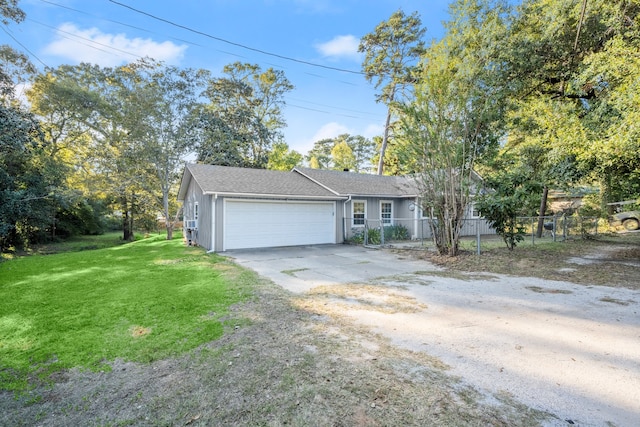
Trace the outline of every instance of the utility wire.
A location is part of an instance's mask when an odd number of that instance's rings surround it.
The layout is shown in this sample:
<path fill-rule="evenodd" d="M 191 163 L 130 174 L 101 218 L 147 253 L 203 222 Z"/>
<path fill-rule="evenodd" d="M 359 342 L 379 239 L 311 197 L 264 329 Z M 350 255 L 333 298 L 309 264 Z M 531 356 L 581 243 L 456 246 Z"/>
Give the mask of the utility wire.
<path fill-rule="evenodd" d="M 114 53 L 107 50 L 99 48 L 93 45 L 100 46 L 132 56 L 138 58 L 143 58 L 142 56 L 117 48 L 113 46 L 98 42 L 78 35 L 70 32 L 65 31 L 43 23 L 36 20 L 27 18 L 29 20 L 37 24 L 45 27 L 51 29 L 59 34 L 60 36 L 68 39 L 85 45 L 92 48 L 109 54 L 113 54 Z M 84 40 L 90 43 L 83 43 L 78 40 Z M 66 34 L 71 37 L 65 37 L 64 34 Z"/>
<path fill-rule="evenodd" d="M 45 68 L 49 68 L 46 63 L 45 63 L 36 55 L 32 52 L 23 44 L 15 37 L 3 26 L 2 25 L 2 30 L 12 39 L 28 53 L 44 66 Z"/>
<path fill-rule="evenodd" d="M 197 30 L 191 28 L 160 17 L 114 0 L 107 0 L 110 2 L 151 18 L 188 31 L 212 39 L 248 50 L 290 61 L 300 63 L 311 66 L 358 75 L 366 75 L 363 72 L 328 66 L 307 61 L 305 61 L 266 51 L 231 41 Z"/>
<path fill-rule="evenodd" d="M 160 34 L 149 30 L 119 21 L 99 17 L 102 20 L 120 25 L 126 27 L 134 29 L 152 34 Z M 51 1 L 45 0 L 40 0 L 41 2 L 72 11 L 89 16 L 97 17 L 97 16 L 87 12 L 56 3 Z M 203 47 L 203 46 L 193 42 L 186 40 L 169 36 L 174 40 L 196 46 Z"/>

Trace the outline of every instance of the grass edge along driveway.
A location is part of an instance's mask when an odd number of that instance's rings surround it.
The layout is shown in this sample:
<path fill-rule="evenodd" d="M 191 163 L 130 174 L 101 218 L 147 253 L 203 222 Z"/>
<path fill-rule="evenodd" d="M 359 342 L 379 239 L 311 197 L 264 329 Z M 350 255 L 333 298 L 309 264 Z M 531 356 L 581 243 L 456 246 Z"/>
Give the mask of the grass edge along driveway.
<path fill-rule="evenodd" d="M 123 245 L 98 250 L 19 258 L 0 263 L 0 389 L 20 391 L 48 378 L 54 372 L 74 367 L 93 370 L 109 370 L 108 362 L 119 358 L 130 361 L 148 362 L 183 353 L 221 336 L 223 331 L 223 319 L 230 306 L 247 298 L 255 276 L 252 272 L 235 267 L 217 255 L 207 254 L 200 248 L 185 247 L 180 238 L 168 242 L 162 235 Z"/>

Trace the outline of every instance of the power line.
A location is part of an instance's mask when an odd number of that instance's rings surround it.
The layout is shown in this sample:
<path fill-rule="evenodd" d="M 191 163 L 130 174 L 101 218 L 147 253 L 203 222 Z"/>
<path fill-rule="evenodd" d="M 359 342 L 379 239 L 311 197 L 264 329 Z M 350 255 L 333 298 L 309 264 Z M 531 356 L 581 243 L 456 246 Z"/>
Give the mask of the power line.
<path fill-rule="evenodd" d="M 358 110 L 351 109 L 324 104 L 316 102 L 309 101 L 293 97 L 287 96 L 287 99 L 297 102 L 302 102 L 322 107 L 345 111 L 347 112 L 360 114 L 367 115 L 379 118 L 379 114 Z M 316 110 L 311 108 L 307 108 L 299 106 L 295 106 L 297 107 L 312 110 L 312 111 L 327 112 L 322 110 Z M 362 118 L 364 117 L 354 116 L 349 115 L 347 117 L 358 118 Z M 286 104 L 289 105 L 294 105 L 292 104 Z"/>
<path fill-rule="evenodd" d="M 46 0 L 40 0 L 41 2 L 65 9 L 82 14 L 89 16 L 96 17 L 104 21 L 114 23 L 126 27 L 145 32 L 152 34 L 160 34 L 146 29 L 119 21 L 99 17 L 95 15 L 88 12 L 73 8 L 53 2 Z M 171 38 L 177 41 L 189 44 L 194 46 L 203 47 L 196 43 L 178 38 L 169 36 Z"/>
<path fill-rule="evenodd" d="M 45 68 L 49 68 L 46 63 L 45 63 L 36 55 L 32 52 L 15 37 L 3 26 L 2 25 L 2 30 L 20 46 L 28 53 L 44 66 Z"/>
<path fill-rule="evenodd" d="M 108 0 L 110 2 L 151 18 L 188 31 L 200 35 L 225 43 L 245 49 L 286 60 L 316 67 L 337 71 L 359 75 L 366 75 L 363 72 L 328 66 L 307 61 L 305 61 L 282 55 L 262 50 L 214 36 L 204 32 L 197 30 L 191 28 L 160 17 L 114 0 Z"/>
<path fill-rule="evenodd" d="M 109 54 L 114 54 L 107 50 L 96 47 L 95 45 L 101 46 L 106 48 L 139 58 L 142 58 L 142 56 L 117 48 L 113 46 L 98 42 L 78 35 L 73 33 L 62 30 L 60 28 L 56 28 L 35 20 L 27 18 L 29 20 L 37 24 L 53 30 L 58 33 L 62 37 L 85 45 L 92 48 Z M 83 43 L 76 39 L 84 40 L 90 43 Z M 66 37 L 62 34 L 66 34 L 72 37 Z"/>

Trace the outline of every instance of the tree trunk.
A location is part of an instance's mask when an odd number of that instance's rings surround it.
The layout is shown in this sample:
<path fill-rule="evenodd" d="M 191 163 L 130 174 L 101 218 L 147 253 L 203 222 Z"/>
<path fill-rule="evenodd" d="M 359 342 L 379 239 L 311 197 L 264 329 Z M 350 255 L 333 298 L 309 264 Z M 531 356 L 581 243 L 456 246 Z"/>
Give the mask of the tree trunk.
<path fill-rule="evenodd" d="M 128 200 L 126 195 L 121 196 L 122 221 L 123 239 L 125 241 L 134 241 L 133 228 L 132 226 L 133 222 L 132 207 L 129 206 Z"/>
<path fill-rule="evenodd" d="M 383 175 L 384 163 L 385 154 L 388 142 L 389 129 L 390 125 L 391 115 L 391 106 L 394 100 L 395 96 L 395 87 L 391 89 L 391 94 L 388 105 L 388 110 L 385 125 L 381 147 L 377 173 L 379 175 Z"/>
<path fill-rule="evenodd" d="M 536 237 L 541 239 L 544 225 L 544 217 L 546 210 L 548 194 L 548 188 L 546 185 L 543 190 L 543 193 L 541 201 L 539 217 L 538 221 Z"/>
<path fill-rule="evenodd" d="M 379 160 L 377 172 L 378 175 L 382 175 L 384 167 L 384 159 L 388 141 L 389 128 L 390 124 L 391 114 L 391 108 L 389 107 L 387 115 L 386 120 L 381 147 Z"/>

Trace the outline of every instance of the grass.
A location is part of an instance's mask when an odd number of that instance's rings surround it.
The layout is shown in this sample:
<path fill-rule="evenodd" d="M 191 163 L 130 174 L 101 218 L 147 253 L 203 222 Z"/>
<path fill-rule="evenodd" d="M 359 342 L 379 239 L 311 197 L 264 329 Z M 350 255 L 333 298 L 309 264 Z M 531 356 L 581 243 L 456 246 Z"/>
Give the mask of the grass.
<path fill-rule="evenodd" d="M 22 257 L 0 263 L 0 389 L 22 390 L 49 377 L 52 373 L 74 367 L 92 370 L 109 370 L 108 362 L 119 358 L 132 361 L 147 362 L 179 354 L 220 337 L 223 331 L 223 318 L 231 305 L 246 298 L 253 274 L 236 269 L 216 255 L 207 255 L 201 248 L 185 247 L 180 239 L 168 241 L 161 235 L 131 243 L 102 249 L 64 252 L 55 255 Z"/>
<path fill-rule="evenodd" d="M 97 235 L 86 235 L 74 236 L 64 240 L 34 245 L 26 250 L 17 251 L 13 250 L 1 254 L 0 261 L 12 259 L 23 256 L 30 255 L 45 255 L 61 253 L 109 248 L 115 246 L 126 243 L 122 239 L 122 232 L 116 231 Z"/>

